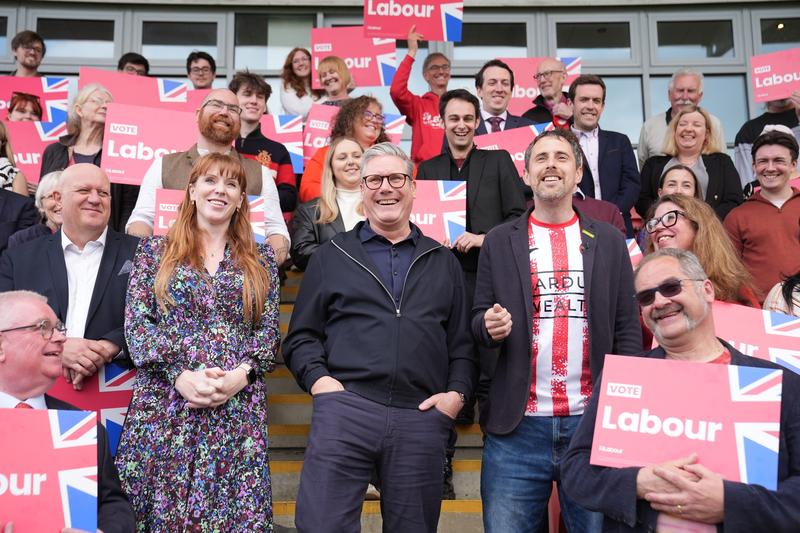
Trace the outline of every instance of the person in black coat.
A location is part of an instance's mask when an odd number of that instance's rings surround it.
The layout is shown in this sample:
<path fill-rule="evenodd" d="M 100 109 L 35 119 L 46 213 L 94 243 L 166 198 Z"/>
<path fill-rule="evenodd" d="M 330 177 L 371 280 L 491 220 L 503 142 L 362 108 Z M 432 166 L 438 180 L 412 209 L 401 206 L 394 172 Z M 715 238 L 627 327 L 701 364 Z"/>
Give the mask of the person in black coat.
<path fill-rule="evenodd" d="M 18 231 L 40 223 L 41 217 L 32 199 L 0 188 L 0 254 L 6 249 L 10 236 Z"/>
<path fill-rule="evenodd" d="M 332 142 L 325 158 L 321 179 L 321 197 L 299 205 L 292 220 L 292 237 L 291 258 L 297 268 L 304 271 L 313 252 L 321 245 L 337 234 L 352 229 L 356 223 L 364 218 L 359 208 L 360 202 L 360 162 L 363 150 L 356 140 L 349 137 L 340 137 Z"/>
<path fill-rule="evenodd" d="M 722 153 L 725 147 L 716 145 L 714 140 L 718 136 L 712 131 L 713 123 L 705 110 L 698 107 L 687 107 L 676 114 L 670 123 L 667 133 L 665 151 L 668 155 L 651 157 L 645 163 L 641 171 L 641 189 L 635 209 L 644 218 L 650 206 L 658 197 L 659 183 L 664 171 L 679 163 L 691 168 L 697 178 L 704 199 L 715 211 L 720 219 L 724 219 L 728 212 L 744 201 L 740 179 L 733 162 L 727 154 Z"/>

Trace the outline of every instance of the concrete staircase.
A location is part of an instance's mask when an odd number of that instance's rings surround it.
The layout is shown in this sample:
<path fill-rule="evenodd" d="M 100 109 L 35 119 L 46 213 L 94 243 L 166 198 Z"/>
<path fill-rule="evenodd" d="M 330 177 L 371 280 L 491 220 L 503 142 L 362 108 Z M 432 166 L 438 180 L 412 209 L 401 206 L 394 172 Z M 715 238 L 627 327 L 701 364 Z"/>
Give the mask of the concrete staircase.
<path fill-rule="evenodd" d="M 304 452 L 311 418 L 311 397 L 299 388 L 291 374 L 282 363 L 267 378 L 269 397 L 269 426 L 274 520 L 278 530 L 291 531 L 294 526 L 295 503 Z M 479 488 L 482 440 L 479 426 L 475 424 L 467 426 L 456 426 L 459 436 L 454 464 L 454 484 L 457 500 L 442 502 L 442 512 L 439 524 L 439 533 L 478 533 L 483 531 Z M 280 328 L 282 336 L 286 334 L 293 307 L 302 277 L 302 273 L 288 272 L 281 296 L 281 321 Z M 366 501 L 362 510 L 362 532 L 367 533 L 381 532 L 380 502 L 376 501 Z"/>

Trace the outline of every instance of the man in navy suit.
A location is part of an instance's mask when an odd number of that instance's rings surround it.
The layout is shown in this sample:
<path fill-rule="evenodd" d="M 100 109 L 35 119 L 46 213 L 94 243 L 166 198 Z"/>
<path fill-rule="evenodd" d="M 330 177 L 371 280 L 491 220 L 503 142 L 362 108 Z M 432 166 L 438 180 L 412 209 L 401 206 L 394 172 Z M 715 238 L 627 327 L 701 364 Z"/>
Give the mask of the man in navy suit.
<path fill-rule="evenodd" d="M 612 202 L 619 208 L 625 222 L 628 237 L 633 237 L 630 210 L 638 199 L 641 186 L 635 155 L 630 142 L 625 134 L 601 129 L 598 124 L 604 108 L 606 88 L 601 77 L 593 75 L 580 75 L 569 87 L 568 98 L 573 107 L 573 121 L 572 130 L 578 139 L 585 155 L 583 166 L 583 177 L 578 186 L 587 196 Z"/>
<path fill-rule="evenodd" d="M 85 378 L 91 376 L 113 359 L 124 354 L 126 346 L 123 333 L 124 309 L 128 278 L 138 239 L 115 231 L 108 227 L 110 211 L 110 185 L 107 175 L 99 168 L 90 164 L 77 164 L 67 168 L 62 175 L 62 228 L 54 234 L 40 237 L 9 250 L 0 259 L 0 291 L 29 290 L 42 294 L 68 329 L 62 359 L 65 377 L 79 390 Z"/>
<path fill-rule="evenodd" d="M 61 374 L 61 356 L 66 340 L 64 326 L 48 305 L 45 297 L 30 291 L 12 291 L 0 294 L 0 408 L 48 409 L 71 410 L 76 408 L 45 394 Z M 98 426 L 97 441 L 97 482 L 98 530 L 107 533 L 131 533 L 135 532 L 134 513 L 120 486 L 117 470 L 109 452 L 106 434 L 102 426 Z M 0 530 L 9 533 L 13 530 L 13 524 L 2 523 L 8 517 L 0 517 Z M 61 533 L 78 533 L 77 529 L 65 528 Z"/>
<path fill-rule="evenodd" d="M 475 84 L 478 96 L 482 101 L 481 120 L 474 133 L 478 135 L 533 125 L 532 121 L 523 117 L 511 115 L 507 110 L 514 86 L 514 74 L 510 67 L 501 60 L 493 59 L 484 64 L 475 76 Z"/>
<path fill-rule="evenodd" d="M 41 216 L 35 206 L 33 200 L 8 190 L 0 189 L 0 253 L 5 250 L 10 236 L 20 230 L 35 225 L 41 221 Z"/>

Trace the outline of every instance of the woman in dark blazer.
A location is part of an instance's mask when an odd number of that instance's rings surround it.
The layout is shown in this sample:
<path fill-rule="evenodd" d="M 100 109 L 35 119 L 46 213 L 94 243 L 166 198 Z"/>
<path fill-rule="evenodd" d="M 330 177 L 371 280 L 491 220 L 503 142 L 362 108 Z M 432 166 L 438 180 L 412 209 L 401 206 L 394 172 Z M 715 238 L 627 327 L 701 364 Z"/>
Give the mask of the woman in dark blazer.
<path fill-rule="evenodd" d="M 701 196 L 714 210 L 720 219 L 724 219 L 729 211 L 743 202 L 743 193 L 739 176 L 730 157 L 722 151 L 726 148 L 714 142 L 718 136 L 707 112 L 703 108 L 689 106 L 683 109 L 674 116 L 669 125 L 664 150 L 667 155 L 650 157 L 645 163 L 641 171 L 641 192 L 635 209 L 643 218 L 652 204 L 658 197 L 659 182 L 664 171 L 676 165 L 680 164 L 690 167 L 696 176 L 702 192 Z"/>
<path fill-rule="evenodd" d="M 363 150 L 359 143 L 349 137 L 340 137 L 332 142 L 325 158 L 321 181 L 321 196 L 299 206 L 293 218 L 291 257 L 296 267 L 301 270 L 305 269 L 312 254 L 319 246 L 337 234 L 352 229 L 357 222 L 364 219 L 360 206 L 360 163 Z"/>

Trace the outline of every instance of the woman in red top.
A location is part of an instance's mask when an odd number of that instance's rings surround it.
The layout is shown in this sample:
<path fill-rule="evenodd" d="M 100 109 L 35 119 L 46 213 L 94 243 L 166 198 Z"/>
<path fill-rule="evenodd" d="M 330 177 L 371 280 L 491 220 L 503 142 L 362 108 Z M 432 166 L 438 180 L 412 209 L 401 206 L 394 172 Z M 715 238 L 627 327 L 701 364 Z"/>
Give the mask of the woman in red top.
<path fill-rule="evenodd" d="M 380 102 L 372 96 L 360 96 L 346 102 L 337 115 L 332 129 L 330 138 L 331 142 L 341 137 L 353 137 L 365 151 L 374 144 L 389 141 L 384 128 L 384 118 Z M 320 196 L 320 184 L 325 159 L 329 146 L 322 146 L 307 163 L 300 183 L 300 202 L 307 202 Z"/>

